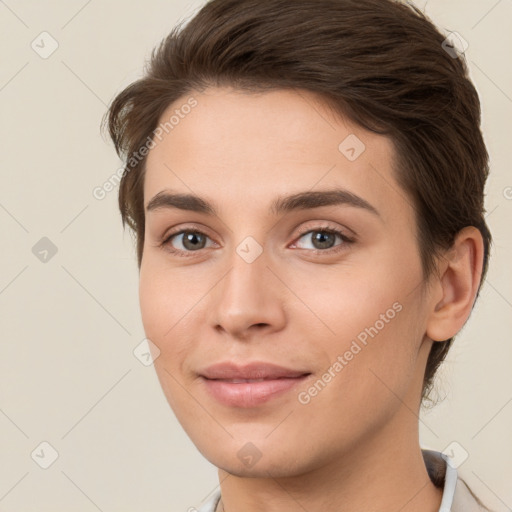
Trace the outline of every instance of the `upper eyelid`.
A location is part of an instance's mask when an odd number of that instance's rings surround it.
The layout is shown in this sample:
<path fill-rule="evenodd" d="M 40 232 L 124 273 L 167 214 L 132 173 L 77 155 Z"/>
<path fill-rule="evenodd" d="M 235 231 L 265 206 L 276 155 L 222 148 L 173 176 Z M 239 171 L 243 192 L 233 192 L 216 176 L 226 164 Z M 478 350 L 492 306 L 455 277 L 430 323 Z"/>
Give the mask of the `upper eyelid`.
<path fill-rule="evenodd" d="M 299 235 L 302 236 L 309 233 L 313 231 L 331 231 L 340 232 L 350 238 L 350 233 L 354 233 L 347 228 L 333 225 L 329 224 L 324 221 L 323 224 L 320 220 L 321 224 L 316 225 L 303 228 L 299 228 Z"/>
<path fill-rule="evenodd" d="M 299 228 L 299 234 L 302 235 L 308 233 L 309 231 L 332 230 L 342 231 L 344 233 L 355 233 L 351 230 L 345 227 L 335 226 L 328 223 L 330 221 L 315 221 L 321 223 L 305 228 Z M 169 237 L 174 235 L 181 234 L 188 231 L 193 232 L 199 232 L 209 236 L 207 232 L 209 229 L 204 227 L 191 224 L 193 225 L 187 226 L 188 225 L 182 226 L 180 224 L 180 228 L 175 231 L 172 230 L 166 231 L 162 238 L 165 239 Z"/>
<path fill-rule="evenodd" d="M 162 241 L 166 241 L 172 237 L 182 234 L 185 232 L 197 232 L 209 237 L 210 239 L 212 238 L 208 233 L 206 228 L 200 227 L 190 226 L 186 226 L 181 228 L 174 231 L 171 229 L 162 236 Z"/>

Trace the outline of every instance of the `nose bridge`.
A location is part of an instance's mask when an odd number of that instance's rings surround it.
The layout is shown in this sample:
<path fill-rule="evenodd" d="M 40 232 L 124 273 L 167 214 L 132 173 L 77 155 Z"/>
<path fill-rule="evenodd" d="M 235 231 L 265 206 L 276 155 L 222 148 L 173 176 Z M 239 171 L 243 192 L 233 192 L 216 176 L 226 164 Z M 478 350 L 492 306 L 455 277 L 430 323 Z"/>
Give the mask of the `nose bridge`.
<path fill-rule="evenodd" d="M 242 242 L 237 245 L 229 256 L 229 262 L 230 270 L 225 280 L 223 294 L 224 298 L 232 300 L 240 306 L 245 303 L 249 304 L 251 302 L 255 304 L 262 300 L 269 290 L 267 273 L 268 256 L 265 252 L 262 245 L 252 237 L 247 237 Z"/>
<path fill-rule="evenodd" d="M 284 313 L 281 303 L 281 294 L 279 290 L 279 282 L 267 267 L 271 262 L 263 247 L 253 237 L 248 237 L 232 249 L 232 253 L 227 256 L 229 270 L 217 287 L 212 299 L 211 307 L 213 325 L 222 327 L 233 335 L 242 336 L 245 330 L 256 324 L 267 324 L 280 329 L 284 320 Z"/>

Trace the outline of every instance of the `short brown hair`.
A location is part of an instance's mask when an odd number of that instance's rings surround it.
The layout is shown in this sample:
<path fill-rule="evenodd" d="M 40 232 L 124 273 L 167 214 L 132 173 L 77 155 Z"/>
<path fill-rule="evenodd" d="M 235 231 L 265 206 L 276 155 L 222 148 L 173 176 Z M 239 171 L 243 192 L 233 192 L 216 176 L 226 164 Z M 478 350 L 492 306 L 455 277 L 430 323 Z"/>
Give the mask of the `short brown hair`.
<path fill-rule="evenodd" d="M 464 56 L 445 51 L 444 37 L 417 7 L 387 0 L 211 0 L 184 27 L 179 23 L 154 51 L 144 77 L 130 85 L 114 99 L 108 112 L 108 128 L 117 152 L 127 163 L 120 185 L 119 204 L 124 225 L 129 224 L 136 236 L 139 268 L 142 260 L 145 226 L 143 187 L 145 158 L 132 162 L 130 157 L 151 138 L 165 109 L 186 94 L 213 86 L 228 86 L 247 91 L 282 89 L 306 90 L 315 93 L 332 109 L 367 129 L 389 137 L 395 148 L 394 169 L 399 183 L 415 208 L 421 259 L 425 280 L 436 268 L 436 258 L 452 245 L 455 235 L 466 226 L 476 226 L 483 236 L 484 252 L 482 275 L 477 295 L 487 271 L 491 235 L 484 218 L 484 188 L 488 172 L 488 155 L 480 129 L 480 105 L 477 93 L 467 74 Z M 434 375 L 452 344 L 451 339 L 432 344 L 423 381 L 422 400 L 429 399 Z"/>

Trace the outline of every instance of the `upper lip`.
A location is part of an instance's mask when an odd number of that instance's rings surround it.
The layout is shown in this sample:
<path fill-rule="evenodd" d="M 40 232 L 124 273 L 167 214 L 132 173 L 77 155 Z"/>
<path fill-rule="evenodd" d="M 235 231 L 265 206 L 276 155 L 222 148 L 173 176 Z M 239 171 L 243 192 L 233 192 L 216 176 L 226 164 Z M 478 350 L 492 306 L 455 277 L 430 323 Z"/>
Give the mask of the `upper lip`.
<path fill-rule="evenodd" d="M 238 365 L 232 362 L 221 362 L 210 366 L 199 372 L 200 375 L 209 379 L 225 380 L 232 379 L 264 379 L 291 378 L 298 377 L 311 373 L 306 371 L 290 369 L 270 363 L 256 361 L 242 365 Z"/>

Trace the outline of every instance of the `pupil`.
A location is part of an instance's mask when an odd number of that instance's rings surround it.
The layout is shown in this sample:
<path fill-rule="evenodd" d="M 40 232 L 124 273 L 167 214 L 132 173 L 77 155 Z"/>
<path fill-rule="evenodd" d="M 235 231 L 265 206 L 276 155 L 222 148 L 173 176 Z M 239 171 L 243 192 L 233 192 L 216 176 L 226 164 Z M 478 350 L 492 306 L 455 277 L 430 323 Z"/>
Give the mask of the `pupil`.
<path fill-rule="evenodd" d="M 332 233 L 318 232 L 317 233 L 314 238 L 315 242 L 317 242 L 320 244 L 320 248 L 328 248 L 332 247 L 332 244 L 327 241 L 326 243 L 325 239 L 327 238 L 328 239 L 333 237 L 334 236 Z"/>
<path fill-rule="evenodd" d="M 198 249 L 197 240 L 201 238 L 202 235 L 201 235 L 197 233 L 190 232 L 185 236 L 184 241 L 184 246 L 190 249 Z M 188 244 L 192 244 L 189 247 Z"/>

